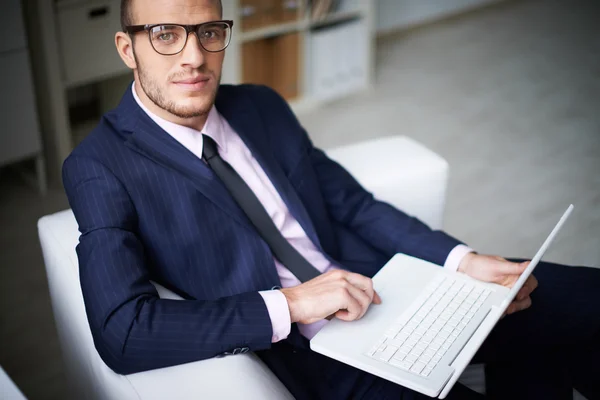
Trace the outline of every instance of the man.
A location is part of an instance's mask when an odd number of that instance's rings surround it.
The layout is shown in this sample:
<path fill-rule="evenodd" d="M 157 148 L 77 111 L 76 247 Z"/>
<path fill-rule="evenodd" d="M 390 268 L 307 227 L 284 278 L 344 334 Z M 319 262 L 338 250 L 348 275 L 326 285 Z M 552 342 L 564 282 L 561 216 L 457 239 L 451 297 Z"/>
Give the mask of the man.
<path fill-rule="evenodd" d="M 309 351 L 308 341 L 330 317 L 351 321 L 361 318 L 372 303 L 381 303 L 370 279 L 395 253 L 402 252 L 460 271 L 479 279 L 511 286 L 528 263 L 476 254 L 462 243 L 373 198 L 346 171 L 314 146 L 284 101 L 270 89 L 258 86 L 219 86 L 222 64 L 232 25 L 223 19 L 219 0 L 123 0 L 122 5 L 123 32 L 116 33 L 116 47 L 123 61 L 133 70 L 135 80 L 116 109 L 106 114 L 96 129 L 74 150 L 64 165 L 64 185 L 82 234 L 77 249 L 80 265 L 80 277 L 89 321 L 99 355 L 116 372 L 124 374 L 254 350 L 298 399 L 393 398 L 421 399 L 422 395 Z M 476 360 L 486 362 L 488 394 L 497 398 L 568 398 L 574 385 L 590 399 L 599 398 L 600 317 L 600 271 L 589 268 L 571 268 L 545 263 L 538 266 L 539 289 L 535 278 L 530 278 L 507 313 L 478 353 Z M 254 197 L 254 212 L 267 214 L 272 227 L 270 240 L 243 203 Z M 185 302 L 160 299 L 150 280 L 158 282 L 186 298 Z M 457 384 L 449 398 L 479 398 L 476 394 Z M 316 277 L 299 282 L 297 263 L 316 272 Z"/>

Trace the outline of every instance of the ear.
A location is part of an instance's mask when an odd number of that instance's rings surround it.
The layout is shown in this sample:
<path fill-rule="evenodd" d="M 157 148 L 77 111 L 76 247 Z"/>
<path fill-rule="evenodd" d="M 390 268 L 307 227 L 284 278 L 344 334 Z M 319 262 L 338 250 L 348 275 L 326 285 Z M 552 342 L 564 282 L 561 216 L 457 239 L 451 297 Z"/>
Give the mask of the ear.
<path fill-rule="evenodd" d="M 131 37 L 127 34 L 123 32 L 117 32 L 115 35 L 115 44 L 120 57 L 127 66 L 132 70 L 137 68 L 137 64 L 135 58 L 133 50 L 133 45 Z"/>

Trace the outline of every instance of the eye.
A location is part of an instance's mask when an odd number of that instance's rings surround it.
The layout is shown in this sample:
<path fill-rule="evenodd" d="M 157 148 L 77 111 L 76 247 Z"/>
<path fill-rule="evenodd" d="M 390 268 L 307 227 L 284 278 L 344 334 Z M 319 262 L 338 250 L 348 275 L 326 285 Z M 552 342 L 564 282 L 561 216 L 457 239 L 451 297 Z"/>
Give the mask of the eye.
<path fill-rule="evenodd" d="M 157 36 L 157 38 L 158 40 L 163 41 L 169 41 L 173 40 L 175 35 L 172 33 L 162 33 Z"/>
<path fill-rule="evenodd" d="M 169 26 L 165 25 L 163 26 L 157 26 L 153 28 L 151 32 L 153 41 L 164 43 L 170 43 L 174 42 L 178 40 L 180 36 L 180 31 L 179 33 L 180 28 L 175 26 Z"/>
<path fill-rule="evenodd" d="M 218 33 L 214 30 L 206 30 L 208 31 L 204 31 L 202 35 L 204 39 L 212 39 L 218 37 Z"/>

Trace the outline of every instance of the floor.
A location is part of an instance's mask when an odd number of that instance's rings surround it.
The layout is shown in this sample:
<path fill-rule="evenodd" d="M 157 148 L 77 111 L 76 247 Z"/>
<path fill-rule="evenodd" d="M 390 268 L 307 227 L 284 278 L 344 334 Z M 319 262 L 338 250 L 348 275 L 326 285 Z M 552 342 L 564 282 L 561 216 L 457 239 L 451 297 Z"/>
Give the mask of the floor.
<path fill-rule="evenodd" d="M 531 256 L 568 204 L 575 203 L 575 212 L 547 256 L 551 261 L 598 266 L 600 262 L 600 81 L 600 26 L 597 22 L 598 5 L 592 1 L 514 0 L 467 16 L 380 40 L 378 44 L 376 85 L 370 92 L 330 104 L 300 117 L 316 144 L 325 148 L 373 137 L 402 134 L 416 139 L 447 159 L 451 169 L 445 225 L 447 231 L 465 241 L 479 251 L 514 256 Z M 49 300 L 45 274 L 36 231 L 36 221 L 40 216 L 69 207 L 60 188 L 53 190 L 43 199 L 17 179 L 10 170 L 1 169 L 0 177 L 0 363 L 29 399 L 68 399 Z"/>

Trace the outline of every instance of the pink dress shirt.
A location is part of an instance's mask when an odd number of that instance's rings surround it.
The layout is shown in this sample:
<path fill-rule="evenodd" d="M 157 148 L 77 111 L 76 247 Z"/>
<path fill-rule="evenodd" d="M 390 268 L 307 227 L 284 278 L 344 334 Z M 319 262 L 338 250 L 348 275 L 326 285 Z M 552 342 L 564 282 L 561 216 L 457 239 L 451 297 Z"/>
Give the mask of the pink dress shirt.
<path fill-rule="evenodd" d="M 337 267 L 331 264 L 315 246 L 292 215 L 269 179 L 242 140 L 213 106 L 201 131 L 175 124 L 155 115 L 144 106 L 137 95 L 134 84 L 132 86 L 133 96 L 138 104 L 154 122 L 199 158 L 202 158 L 203 143 L 202 134 L 210 136 L 217 144 L 220 156 L 233 167 L 255 194 L 281 233 L 298 252 L 319 271 L 325 272 Z M 278 290 L 259 291 L 265 302 L 272 324 L 273 331 L 272 342 L 276 342 L 287 338 L 291 330 L 291 321 L 287 301 L 282 292 Z M 457 245 L 447 257 L 444 267 L 456 270 L 462 258 L 473 250 L 463 245 Z M 282 287 L 293 287 L 301 283 L 292 273 L 275 259 L 275 264 Z M 299 330 L 306 338 L 311 339 L 328 320 L 323 320 L 310 324 L 298 324 Z"/>

